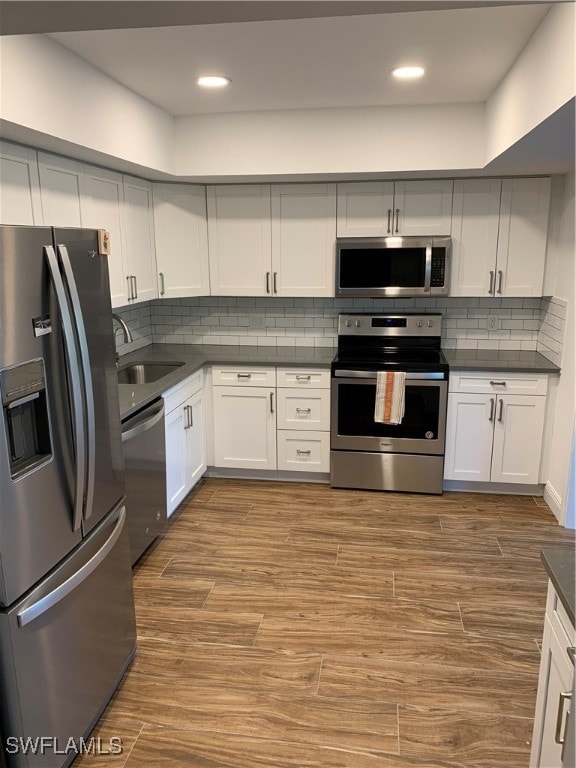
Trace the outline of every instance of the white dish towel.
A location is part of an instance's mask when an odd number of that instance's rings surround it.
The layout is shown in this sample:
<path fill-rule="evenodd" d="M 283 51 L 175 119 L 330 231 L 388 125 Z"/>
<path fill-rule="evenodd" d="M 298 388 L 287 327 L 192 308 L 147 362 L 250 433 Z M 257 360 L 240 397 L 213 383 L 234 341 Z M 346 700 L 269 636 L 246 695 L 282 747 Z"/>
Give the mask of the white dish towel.
<path fill-rule="evenodd" d="M 405 372 L 379 371 L 377 374 L 377 380 L 375 404 L 374 421 L 386 424 L 397 425 L 401 423 L 404 415 L 405 405 Z"/>

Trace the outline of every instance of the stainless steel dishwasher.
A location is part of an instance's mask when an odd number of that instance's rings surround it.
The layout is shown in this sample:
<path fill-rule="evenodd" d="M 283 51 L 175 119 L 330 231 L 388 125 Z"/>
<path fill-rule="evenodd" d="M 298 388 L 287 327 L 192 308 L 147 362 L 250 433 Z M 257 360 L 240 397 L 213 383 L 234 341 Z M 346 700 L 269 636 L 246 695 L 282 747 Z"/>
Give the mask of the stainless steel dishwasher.
<path fill-rule="evenodd" d="M 129 527 L 132 563 L 133 565 L 159 534 L 167 517 L 166 494 L 166 461 L 164 415 L 164 404 L 162 399 L 158 399 L 122 422 L 122 436 L 125 470 L 126 508 Z"/>

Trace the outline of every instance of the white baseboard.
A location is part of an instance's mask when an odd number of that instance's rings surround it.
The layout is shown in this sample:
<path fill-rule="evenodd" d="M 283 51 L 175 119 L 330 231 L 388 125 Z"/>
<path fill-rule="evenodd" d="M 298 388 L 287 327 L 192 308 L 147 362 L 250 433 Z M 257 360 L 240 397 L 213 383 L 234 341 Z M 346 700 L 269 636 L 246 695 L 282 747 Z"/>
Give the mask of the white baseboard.
<path fill-rule="evenodd" d="M 556 490 L 548 480 L 544 487 L 543 497 L 557 519 L 560 525 L 564 525 L 562 506 L 562 499 Z"/>

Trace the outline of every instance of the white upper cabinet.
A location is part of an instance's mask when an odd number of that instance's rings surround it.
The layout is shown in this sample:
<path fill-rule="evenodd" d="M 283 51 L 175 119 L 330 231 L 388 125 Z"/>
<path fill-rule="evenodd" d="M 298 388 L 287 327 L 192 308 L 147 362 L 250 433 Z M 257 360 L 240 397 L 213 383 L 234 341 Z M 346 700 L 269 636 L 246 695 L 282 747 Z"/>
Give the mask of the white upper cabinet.
<path fill-rule="evenodd" d="M 376 237 L 392 235 L 413 236 L 438 236 L 451 234 L 453 180 L 426 180 L 424 181 L 370 182 L 361 182 L 338 184 L 337 219 L 337 237 Z"/>
<path fill-rule="evenodd" d="M 550 178 L 516 178 L 512 179 L 478 179 L 458 180 L 454 184 L 453 233 L 453 261 L 451 287 L 451 295 L 458 296 L 528 297 L 542 295 L 550 198 Z"/>
<path fill-rule="evenodd" d="M 495 259 L 497 251 L 501 186 L 501 179 L 467 179 L 454 181 L 454 191 L 452 225 L 452 263 L 450 293 L 455 296 L 489 296 L 494 287 L 495 271 Z"/>
<path fill-rule="evenodd" d="M 453 184 L 453 180 L 427 180 L 421 181 L 395 182 L 394 201 L 394 234 L 399 234 L 405 236 L 439 236 L 451 234 L 451 225 Z"/>
<path fill-rule="evenodd" d="M 381 237 L 392 234 L 392 213 L 394 205 L 394 182 L 356 182 L 337 185 L 337 237 Z"/>
<path fill-rule="evenodd" d="M 82 227 L 81 201 L 84 194 L 84 169 L 83 164 L 69 159 L 40 152 L 38 155 L 41 196 L 44 224 L 49 226 L 64 227 Z"/>
<path fill-rule="evenodd" d="M 550 201 L 550 178 L 518 178 L 502 180 L 502 194 L 500 210 L 500 227 L 498 241 L 496 295 L 529 297 L 542 295 Z"/>
<path fill-rule="evenodd" d="M 336 229 L 336 188 L 334 184 L 272 185 L 272 290 L 274 295 L 285 296 L 333 296 Z"/>
<path fill-rule="evenodd" d="M 235 186 L 208 186 L 207 191 L 209 255 L 210 255 L 210 279 L 212 295 L 231 296 L 260 296 L 271 295 L 272 286 L 271 263 L 271 214 L 269 185 L 239 185 Z"/>
<path fill-rule="evenodd" d="M 110 237 L 110 254 L 108 258 L 111 298 L 113 307 L 126 305 L 128 301 L 126 254 L 123 226 L 123 214 L 124 196 L 122 175 L 111 171 L 87 165 L 84 167 L 85 183 L 85 193 L 82 199 L 82 220 L 86 227 L 108 230 Z"/>
<path fill-rule="evenodd" d="M 38 165 L 36 151 L 17 145 L 4 142 L 0 142 L 0 223 L 8 225 L 39 225 L 43 223 L 38 170 Z"/>
<path fill-rule="evenodd" d="M 124 229 L 125 233 L 129 291 L 128 296 L 129 303 L 135 303 L 157 298 L 158 294 L 155 249 L 154 241 L 153 200 L 152 184 L 137 178 L 123 176 L 124 200 Z"/>
<path fill-rule="evenodd" d="M 154 221 L 157 267 L 159 279 L 159 297 L 168 298 L 206 296 L 210 295 L 205 186 L 195 185 L 166 184 L 154 184 Z"/>

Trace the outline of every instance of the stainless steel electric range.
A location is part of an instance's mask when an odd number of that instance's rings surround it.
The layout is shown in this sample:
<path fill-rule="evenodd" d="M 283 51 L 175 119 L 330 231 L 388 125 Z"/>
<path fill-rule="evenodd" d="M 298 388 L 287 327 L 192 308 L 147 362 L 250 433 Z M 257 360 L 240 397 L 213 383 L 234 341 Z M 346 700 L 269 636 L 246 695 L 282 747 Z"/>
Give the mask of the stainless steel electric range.
<path fill-rule="evenodd" d="M 344 314 L 339 316 L 338 331 L 338 351 L 331 367 L 331 486 L 336 487 L 441 494 L 442 490 L 449 366 L 441 350 L 441 314 Z M 396 425 L 382 424 L 374 420 L 377 375 L 379 371 L 405 371 L 405 412 L 401 423 Z"/>

